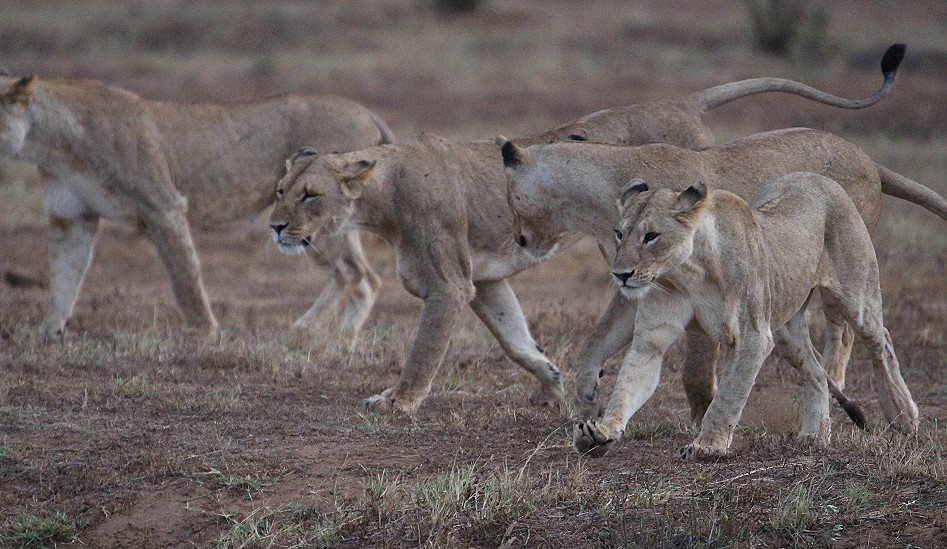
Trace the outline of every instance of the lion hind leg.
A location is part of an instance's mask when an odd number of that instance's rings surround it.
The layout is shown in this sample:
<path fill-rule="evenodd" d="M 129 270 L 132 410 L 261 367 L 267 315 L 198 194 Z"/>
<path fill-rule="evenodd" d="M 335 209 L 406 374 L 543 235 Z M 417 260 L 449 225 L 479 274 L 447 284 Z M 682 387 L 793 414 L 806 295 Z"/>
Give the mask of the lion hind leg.
<path fill-rule="evenodd" d="M 827 313 L 831 307 L 832 313 L 844 317 L 852 326 L 856 334 L 868 347 L 876 380 L 875 386 L 883 412 L 887 421 L 902 431 L 911 434 L 917 433 L 919 414 L 918 409 L 900 372 L 900 367 L 889 333 L 883 324 L 880 286 L 875 282 L 869 281 L 868 290 L 858 297 L 845 292 L 823 292 L 823 300 L 827 305 Z"/>
<path fill-rule="evenodd" d="M 838 319 L 827 318 L 828 322 L 825 345 L 823 352 L 825 372 L 839 390 L 844 390 L 846 370 L 851 354 L 854 342 L 854 331 L 848 323 Z"/>
<path fill-rule="evenodd" d="M 792 317 L 789 322 L 774 334 L 775 345 L 773 351 L 801 373 L 801 387 L 802 399 L 801 408 L 802 424 L 798 437 L 802 439 L 809 439 L 825 444 L 830 441 L 831 427 L 828 384 L 825 371 L 817 358 L 817 354 L 810 339 L 803 308 Z"/>
<path fill-rule="evenodd" d="M 72 314 L 76 302 L 86 273 L 91 262 L 97 237 L 99 224 L 99 215 L 88 214 L 75 219 L 65 219 L 57 217 L 51 213 L 48 238 L 48 251 L 50 266 L 50 309 L 39 327 L 39 331 L 44 341 L 48 342 L 60 340 L 63 335 L 65 324 Z"/>
<path fill-rule="evenodd" d="M 558 406 L 564 397 L 564 392 L 561 372 L 542 352 L 530 333 L 524 316 L 514 292 L 506 280 L 477 283 L 475 296 L 469 305 L 498 341 L 510 359 L 530 373 L 539 381 L 541 387 L 530 396 L 534 404 L 546 406 Z"/>

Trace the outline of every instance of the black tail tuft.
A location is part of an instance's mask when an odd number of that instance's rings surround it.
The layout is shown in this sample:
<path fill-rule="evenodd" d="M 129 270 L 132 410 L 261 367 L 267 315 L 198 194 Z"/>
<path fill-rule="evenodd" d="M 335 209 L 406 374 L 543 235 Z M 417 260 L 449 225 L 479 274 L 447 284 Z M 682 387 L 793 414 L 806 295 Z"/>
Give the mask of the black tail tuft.
<path fill-rule="evenodd" d="M 505 167 L 514 167 L 522 163 L 522 161 L 514 144 L 510 141 L 506 141 L 502 146 L 501 150 L 504 164 Z"/>
<path fill-rule="evenodd" d="M 840 406 L 845 411 L 856 426 L 863 430 L 867 430 L 867 420 L 862 410 L 856 404 L 849 400 L 839 400 L 838 402 Z"/>
<path fill-rule="evenodd" d="M 867 430 L 867 420 L 863 412 L 859 406 L 845 395 L 834 383 L 830 378 L 828 384 L 830 394 L 835 398 L 839 405 L 847 414 L 856 426 L 863 430 Z"/>
<path fill-rule="evenodd" d="M 881 62 L 881 69 L 885 78 L 890 78 L 896 73 L 905 55 L 906 49 L 906 45 L 902 43 L 898 43 L 890 46 L 883 55 Z"/>

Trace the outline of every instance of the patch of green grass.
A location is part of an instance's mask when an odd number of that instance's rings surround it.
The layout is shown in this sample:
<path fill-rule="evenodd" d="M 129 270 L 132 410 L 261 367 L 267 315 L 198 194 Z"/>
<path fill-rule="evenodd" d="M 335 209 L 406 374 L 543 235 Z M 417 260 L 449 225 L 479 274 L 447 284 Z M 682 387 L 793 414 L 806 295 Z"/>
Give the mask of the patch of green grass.
<path fill-rule="evenodd" d="M 216 481 L 218 485 L 226 489 L 231 492 L 241 493 L 246 500 L 252 500 L 268 483 L 251 475 L 237 475 L 229 474 L 220 474 Z"/>
<path fill-rule="evenodd" d="M 30 548 L 43 548 L 53 546 L 58 543 L 70 543 L 76 540 L 77 523 L 61 511 L 55 511 L 50 515 L 43 517 L 25 513 L 21 513 L 12 521 L 10 539 L 16 547 L 25 549 Z"/>
<path fill-rule="evenodd" d="M 311 512 L 298 505 L 289 505 L 285 507 L 273 508 L 267 506 L 256 508 L 245 517 L 237 520 L 235 514 L 223 513 L 222 515 L 232 523 L 229 529 L 219 537 L 214 546 L 220 549 L 231 548 L 286 546 L 287 541 L 294 547 L 306 546 L 303 542 L 305 537 L 301 531 L 301 527 L 304 519 Z"/>

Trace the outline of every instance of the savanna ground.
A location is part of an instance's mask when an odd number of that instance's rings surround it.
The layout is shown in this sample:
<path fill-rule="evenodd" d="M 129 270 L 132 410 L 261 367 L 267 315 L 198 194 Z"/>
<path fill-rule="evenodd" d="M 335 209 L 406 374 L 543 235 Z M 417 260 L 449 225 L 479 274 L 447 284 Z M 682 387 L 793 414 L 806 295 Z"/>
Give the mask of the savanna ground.
<path fill-rule="evenodd" d="M 765 365 L 735 440 L 734 457 L 715 463 L 680 463 L 675 451 L 690 440 L 677 362 L 670 360 L 657 393 L 632 421 L 626 439 L 604 460 L 581 459 L 571 448 L 569 412 L 530 407 L 531 380 L 507 360 L 471 313 L 463 318 L 431 396 L 414 417 L 364 414 L 359 401 L 396 381 L 420 306 L 398 286 L 387 246 L 373 241 L 368 250 L 386 285 L 364 333 L 351 350 L 330 335 L 293 334 L 287 326 L 310 304 L 326 275 L 304 260 L 282 256 L 268 243 L 262 219 L 197 238 L 205 276 L 225 336 L 215 344 L 182 338 L 166 275 L 147 239 L 124 227 L 106 226 L 65 344 L 44 346 L 34 332 L 46 306 L 44 235 L 40 187 L 30 169 L 7 165 L 0 189 L 0 269 L 27 277 L 0 285 L 0 546 L 76 545 L 95 547 L 410 547 L 777 547 L 947 547 L 947 333 L 947 224 L 917 207 L 889 200 L 875 238 L 882 269 L 887 322 L 923 419 L 917 440 L 884 430 L 864 352 L 857 352 L 849 368 L 849 393 L 864 404 L 875 423 L 870 433 L 855 432 L 837 408 L 831 447 L 808 448 L 795 444 L 795 372 L 781 364 Z M 0 6 L 0 63 L 13 73 L 96 78 L 160 99 L 242 98 L 285 91 L 345 94 L 379 111 L 402 137 L 423 129 L 461 140 L 537 131 L 601 108 L 672 96 L 731 80 L 762 75 L 792 77 L 846 96 L 863 96 L 878 84 L 877 59 L 886 44 L 906 40 L 910 50 L 894 92 L 882 104 L 862 112 L 842 112 L 790 97 L 756 97 L 721 108 L 706 118 L 721 140 L 779 126 L 804 125 L 835 131 L 863 146 L 878 161 L 947 195 L 947 6 L 942 2 L 830 2 L 829 52 L 820 64 L 799 55 L 778 58 L 755 53 L 740 2 L 586 2 L 494 1 L 473 14 L 446 17 L 421 2 L 8 2 Z M 538 341 L 568 373 L 581 340 L 611 294 L 604 265 L 591 245 L 583 243 L 513 280 Z"/>

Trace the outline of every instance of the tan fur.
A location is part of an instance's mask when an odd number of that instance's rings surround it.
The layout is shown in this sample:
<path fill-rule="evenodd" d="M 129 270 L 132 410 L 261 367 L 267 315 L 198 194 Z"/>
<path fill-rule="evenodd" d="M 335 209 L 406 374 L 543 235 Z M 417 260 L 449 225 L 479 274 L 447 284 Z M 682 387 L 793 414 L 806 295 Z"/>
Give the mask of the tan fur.
<path fill-rule="evenodd" d="M 574 441 L 579 452 L 602 456 L 620 439 L 628 421 L 657 387 L 663 353 L 686 330 L 699 330 L 719 347 L 722 359 L 720 385 L 706 412 L 697 438 L 679 454 L 685 459 L 725 455 L 762 362 L 775 345 L 781 355 L 801 371 L 803 420 L 799 437 L 827 443 L 830 433 L 828 381 L 809 338 L 804 309 L 814 288 L 820 288 L 827 317 L 848 321 L 869 349 L 875 369 L 875 384 L 887 421 L 912 435 L 918 428 L 918 410 L 904 382 L 887 330 L 883 326 L 877 262 L 865 224 L 851 199 L 835 181 L 813 173 L 793 173 L 765 183 L 756 196 L 753 209 L 739 196 L 723 190 L 709 191 L 699 183 L 680 193 L 666 188 L 633 193 L 627 197 L 617 230 L 619 239 L 612 272 L 624 296 L 638 301 L 633 340 L 602 418 L 577 424 Z"/>
<path fill-rule="evenodd" d="M 510 150 L 511 160 L 507 171 L 510 178 L 509 201 L 517 217 L 519 231 L 517 237 L 535 257 L 543 255 L 566 235 L 581 233 L 593 236 L 606 256 L 611 259 L 615 250 L 612 232 L 618 221 L 615 205 L 626 185 L 635 178 L 643 178 L 653 188 L 678 188 L 685 182 L 699 178 L 709 185 L 731 191 L 744 198 L 750 199 L 763 181 L 794 171 L 809 171 L 827 176 L 839 182 L 850 195 L 869 230 L 876 225 L 880 212 L 882 188 L 879 167 L 858 147 L 836 136 L 810 129 L 791 129 L 762 133 L 698 152 L 661 144 L 631 147 L 570 143 L 534 146 Z M 597 412 L 594 400 L 602 362 L 631 342 L 634 306 L 616 296 L 605 315 L 580 355 L 580 371 L 577 378 L 576 401 L 581 414 L 592 418 Z M 851 348 L 845 323 L 830 323 L 826 353 L 830 375 L 840 388 L 844 382 L 844 370 Z M 685 379 L 685 386 L 695 390 L 689 394 L 694 422 L 699 422 L 710 396 L 705 392 L 712 382 Z M 693 350 L 695 360 L 712 351 Z"/>
<path fill-rule="evenodd" d="M 141 226 L 153 243 L 171 276 L 174 294 L 190 329 L 212 333 L 217 327 L 201 278 L 198 259 L 190 235 L 190 224 L 206 229 L 259 213 L 273 202 L 273 183 L 281 176 L 285 158 L 302 145 L 313 146 L 322 153 L 353 150 L 387 142 L 391 134 L 377 116 L 361 106 L 341 98 L 285 96 L 246 102 L 188 104 L 146 101 L 131 92 L 92 81 L 74 80 L 32 80 L 0 79 L 9 89 L 0 96 L 0 158 L 12 158 L 37 164 L 46 182 L 46 206 L 51 220 L 49 240 L 51 307 L 39 330 L 46 339 L 58 339 L 71 313 L 93 251 L 99 218 Z M 348 304 L 357 309 L 348 317 L 350 328 L 357 330 L 373 300 L 378 283 L 366 264 L 357 239 L 333 238 L 321 243 L 324 252 L 315 258 L 334 271 L 329 291 L 349 293 Z M 305 324 L 325 314 L 311 310 L 299 322 Z M 335 264 L 323 261 L 329 255 Z"/>

